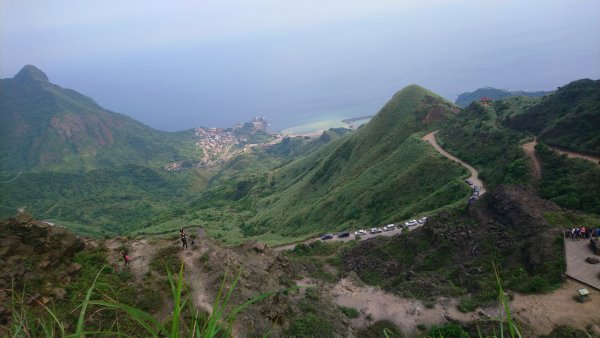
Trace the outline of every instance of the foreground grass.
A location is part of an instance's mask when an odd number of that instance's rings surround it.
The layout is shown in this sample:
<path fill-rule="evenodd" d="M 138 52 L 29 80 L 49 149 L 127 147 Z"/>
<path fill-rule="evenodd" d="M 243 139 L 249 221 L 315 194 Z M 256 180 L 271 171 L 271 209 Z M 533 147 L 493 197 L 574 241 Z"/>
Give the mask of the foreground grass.
<path fill-rule="evenodd" d="M 214 301 L 211 313 L 207 318 L 194 307 L 188 296 L 190 292 L 183 280 L 184 267 L 182 261 L 179 272 L 176 276 L 167 268 L 167 275 L 171 293 L 172 309 L 166 319 L 162 321 L 155 316 L 137 307 L 122 303 L 110 297 L 102 299 L 92 299 L 96 292 L 96 287 L 105 268 L 101 269 L 96 275 L 83 300 L 77 304 L 72 313 L 79 311 L 75 325 L 68 324 L 68 320 L 59 317 L 58 312 L 36 299 L 36 304 L 44 311 L 40 313 L 35 313 L 25 304 L 26 294 L 12 293 L 12 324 L 8 332 L 9 337 L 65 337 L 102 336 L 127 337 L 134 336 L 165 337 L 173 338 L 180 337 L 201 337 L 232 336 L 232 325 L 239 313 L 249 306 L 284 290 L 264 293 L 249 300 L 240 305 L 232 306 L 230 300 L 242 273 L 241 269 L 233 279 L 229 281 L 229 273 L 226 272 Z M 113 310 L 138 325 L 138 329 L 132 333 L 121 331 L 119 327 L 108 329 L 98 329 L 88 321 L 95 313 Z M 90 315 L 88 309 L 93 306 L 95 312 Z M 191 318 L 184 315 L 185 310 L 192 314 Z"/>

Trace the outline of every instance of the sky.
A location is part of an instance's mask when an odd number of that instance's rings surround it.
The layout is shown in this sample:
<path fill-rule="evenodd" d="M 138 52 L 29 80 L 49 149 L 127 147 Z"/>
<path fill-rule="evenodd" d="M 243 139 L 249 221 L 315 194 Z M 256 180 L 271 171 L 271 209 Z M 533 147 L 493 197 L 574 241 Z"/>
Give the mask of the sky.
<path fill-rule="evenodd" d="M 265 116 L 276 130 L 332 116 L 351 117 L 375 114 L 396 91 L 414 83 L 429 89 L 452 101 L 461 93 L 485 86 L 518 90 L 551 90 L 580 78 L 600 79 L 600 3 L 596 0 L 543 1 L 537 0 L 446 0 L 396 1 L 312 0 L 295 1 L 277 0 L 242 1 L 238 0 L 100 1 L 63 0 L 0 0 L 0 78 L 12 77 L 26 64 L 34 65 L 46 73 L 52 82 L 90 96 L 107 109 L 125 114 L 157 129 L 171 131 L 203 126 L 228 127 L 256 116 Z"/>

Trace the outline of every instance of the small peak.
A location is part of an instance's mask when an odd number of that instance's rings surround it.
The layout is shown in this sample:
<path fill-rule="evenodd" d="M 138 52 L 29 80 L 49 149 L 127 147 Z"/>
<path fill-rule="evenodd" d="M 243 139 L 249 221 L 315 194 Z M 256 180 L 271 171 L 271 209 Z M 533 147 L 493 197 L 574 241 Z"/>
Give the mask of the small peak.
<path fill-rule="evenodd" d="M 23 81 L 37 81 L 48 82 L 49 80 L 46 74 L 36 67 L 32 65 L 25 65 L 12 79 Z"/>

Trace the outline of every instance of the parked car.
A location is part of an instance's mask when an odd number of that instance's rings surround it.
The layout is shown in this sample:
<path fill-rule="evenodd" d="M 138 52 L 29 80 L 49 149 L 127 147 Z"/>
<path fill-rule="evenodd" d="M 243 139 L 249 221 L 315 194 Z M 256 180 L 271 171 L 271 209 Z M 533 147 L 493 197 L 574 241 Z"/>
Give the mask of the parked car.
<path fill-rule="evenodd" d="M 337 237 L 340 238 L 349 237 L 350 235 L 351 234 L 347 231 L 343 231 L 339 233 Z"/>
<path fill-rule="evenodd" d="M 322 240 L 328 240 L 333 238 L 334 237 L 333 234 L 326 234 L 322 236 L 321 239 Z"/>
<path fill-rule="evenodd" d="M 424 224 L 426 222 L 427 218 L 425 215 L 424 217 L 420 218 L 417 222 L 420 224 Z"/>
<path fill-rule="evenodd" d="M 356 236 L 366 235 L 367 233 L 366 231 L 361 229 L 362 230 L 358 230 L 353 234 Z"/>
<path fill-rule="evenodd" d="M 406 226 L 414 226 L 418 224 L 418 222 L 417 221 L 413 219 L 414 220 L 410 220 L 406 222 L 405 223 Z"/>
<path fill-rule="evenodd" d="M 388 231 L 393 230 L 395 227 L 395 225 L 393 224 L 387 224 L 389 225 L 385 225 L 383 228 L 384 233 L 386 231 Z"/>
<path fill-rule="evenodd" d="M 382 229 L 380 228 L 375 227 L 370 229 L 371 234 L 380 233 L 382 232 Z"/>

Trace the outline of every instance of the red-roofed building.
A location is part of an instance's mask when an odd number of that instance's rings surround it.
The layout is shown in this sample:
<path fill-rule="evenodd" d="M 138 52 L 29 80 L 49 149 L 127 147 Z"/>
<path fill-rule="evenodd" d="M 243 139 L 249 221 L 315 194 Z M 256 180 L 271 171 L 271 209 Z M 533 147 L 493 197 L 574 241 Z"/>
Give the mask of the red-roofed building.
<path fill-rule="evenodd" d="M 487 106 L 492 102 L 492 99 L 491 99 L 486 96 L 483 97 L 479 99 L 481 100 L 479 100 L 482 105 Z"/>

